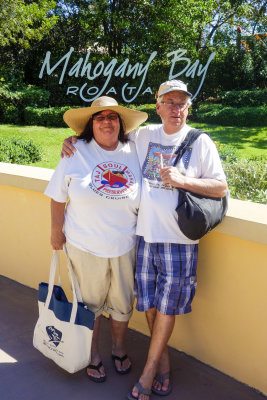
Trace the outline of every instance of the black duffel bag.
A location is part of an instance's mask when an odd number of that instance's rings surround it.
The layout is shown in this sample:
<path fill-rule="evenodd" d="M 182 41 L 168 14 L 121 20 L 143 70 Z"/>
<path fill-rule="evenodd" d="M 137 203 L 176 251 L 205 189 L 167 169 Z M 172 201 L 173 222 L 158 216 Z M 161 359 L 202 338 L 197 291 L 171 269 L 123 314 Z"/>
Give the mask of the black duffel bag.
<path fill-rule="evenodd" d="M 228 205 L 227 197 L 219 198 L 207 197 L 182 189 L 178 188 L 179 191 L 178 202 L 176 209 L 178 216 L 178 225 L 182 233 L 188 238 L 192 240 L 198 240 L 217 226 L 223 219 L 226 213 Z M 185 152 L 201 134 L 207 134 L 206 132 L 195 129 L 191 129 L 188 133 L 185 139 L 177 152 L 177 156 L 174 165 L 180 160 Z"/>

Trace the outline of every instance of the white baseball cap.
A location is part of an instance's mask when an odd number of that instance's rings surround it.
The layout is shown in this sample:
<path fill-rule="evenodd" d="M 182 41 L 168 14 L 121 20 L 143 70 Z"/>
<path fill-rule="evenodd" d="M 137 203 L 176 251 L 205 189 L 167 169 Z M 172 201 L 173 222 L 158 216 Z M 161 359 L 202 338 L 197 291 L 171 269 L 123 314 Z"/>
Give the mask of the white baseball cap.
<path fill-rule="evenodd" d="M 169 80 L 171 81 L 167 81 L 161 84 L 158 91 L 158 98 L 166 94 L 167 93 L 174 91 L 180 91 L 184 93 L 188 96 L 191 97 L 192 95 L 187 89 L 187 85 L 183 82 L 180 80 Z"/>

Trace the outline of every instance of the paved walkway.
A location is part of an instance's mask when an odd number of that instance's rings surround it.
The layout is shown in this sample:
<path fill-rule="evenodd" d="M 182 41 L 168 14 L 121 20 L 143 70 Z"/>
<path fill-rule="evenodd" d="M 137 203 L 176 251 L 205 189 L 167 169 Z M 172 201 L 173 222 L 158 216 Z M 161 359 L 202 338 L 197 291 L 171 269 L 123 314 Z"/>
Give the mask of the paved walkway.
<path fill-rule="evenodd" d="M 112 366 L 110 354 L 111 345 L 109 323 L 108 319 L 103 318 L 103 323 L 101 337 L 101 350 L 108 377 L 107 381 L 101 384 L 94 383 L 87 378 L 84 371 L 72 375 L 65 372 L 43 356 L 32 346 L 32 335 L 34 326 L 37 319 L 37 292 L 5 277 L 0 276 L 0 400 L 7 400 L 100 400 L 123 400 L 142 370 L 148 349 L 149 338 L 130 329 L 127 338 L 129 353 L 134 366 L 133 370 L 127 375 L 121 376 L 116 373 Z M 171 348 L 170 353 L 172 366 L 173 386 L 173 392 L 168 396 L 168 400 L 261 400 L 267 398 L 252 389 L 186 355 Z M 157 396 L 152 395 L 150 400 L 161 399 Z M 9 356 L 8 360 L 4 359 L 5 354 Z"/>

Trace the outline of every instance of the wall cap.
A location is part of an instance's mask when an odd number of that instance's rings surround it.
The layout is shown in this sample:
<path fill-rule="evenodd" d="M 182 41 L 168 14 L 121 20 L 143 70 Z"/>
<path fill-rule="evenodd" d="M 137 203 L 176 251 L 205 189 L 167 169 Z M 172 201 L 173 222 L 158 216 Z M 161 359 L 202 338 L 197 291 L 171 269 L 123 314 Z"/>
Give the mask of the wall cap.
<path fill-rule="evenodd" d="M 226 216 L 221 224 L 214 231 L 224 234 L 230 235 L 262 244 L 267 244 L 267 205 L 245 201 L 238 200 L 229 198 L 229 207 Z M 44 168 L 21 165 L 5 163 L 0 163 L 0 185 L 11 186 L 37 192 L 43 193 L 54 171 L 53 169 Z"/>
<path fill-rule="evenodd" d="M 5 163 L 0 162 L 0 184 L 3 185 L 12 186 L 25 189 L 43 193 L 54 171 L 53 169 L 42 168 L 15 164 Z"/>

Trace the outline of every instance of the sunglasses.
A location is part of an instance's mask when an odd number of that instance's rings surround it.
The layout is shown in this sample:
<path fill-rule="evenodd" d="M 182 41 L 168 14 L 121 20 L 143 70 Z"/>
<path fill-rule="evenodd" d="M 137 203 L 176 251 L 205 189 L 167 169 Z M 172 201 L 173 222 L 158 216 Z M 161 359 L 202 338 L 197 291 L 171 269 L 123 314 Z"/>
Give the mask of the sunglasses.
<path fill-rule="evenodd" d="M 106 118 L 109 121 L 116 121 L 118 119 L 118 115 L 116 114 L 109 114 L 105 116 L 103 115 L 97 115 L 93 117 L 93 121 L 94 120 L 98 122 L 103 122 Z"/>

